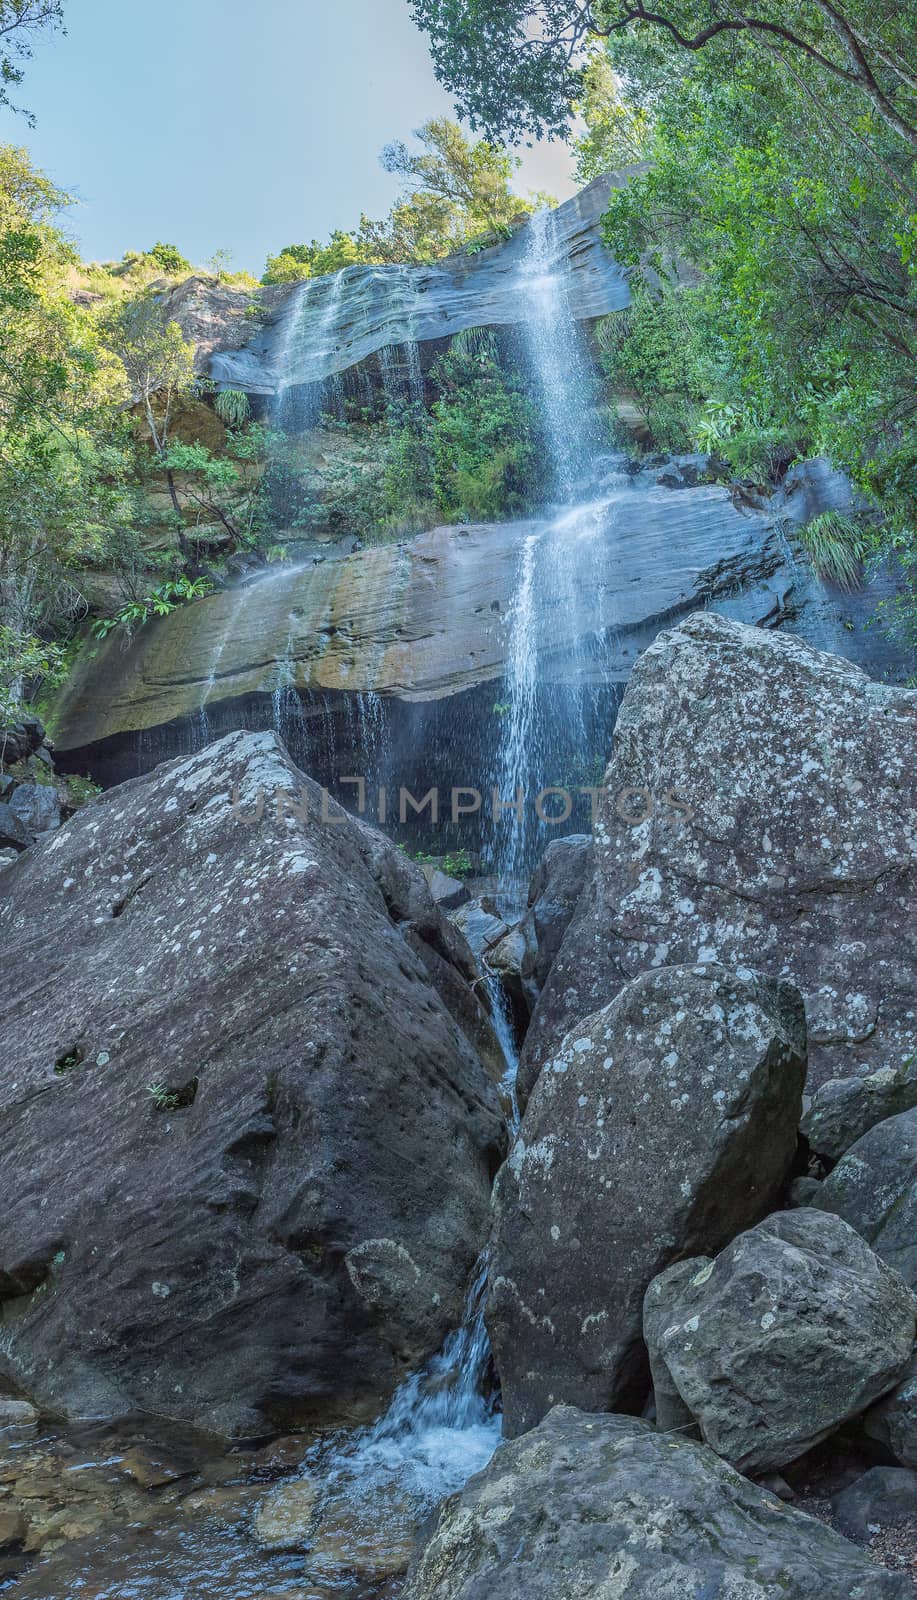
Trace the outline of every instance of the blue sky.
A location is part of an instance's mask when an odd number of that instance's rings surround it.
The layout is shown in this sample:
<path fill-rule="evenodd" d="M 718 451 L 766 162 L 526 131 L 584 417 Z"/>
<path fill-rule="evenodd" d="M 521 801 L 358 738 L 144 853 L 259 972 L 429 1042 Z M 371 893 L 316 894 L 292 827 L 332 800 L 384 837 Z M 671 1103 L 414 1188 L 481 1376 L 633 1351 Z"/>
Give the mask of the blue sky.
<path fill-rule="evenodd" d="M 69 0 L 67 35 L 39 44 L 19 97 L 37 116 L 35 130 L 6 111 L 0 112 L 0 139 L 26 145 L 53 180 L 80 198 L 68 224 L 87 259 L 111 259 L 160 239 L 175 243 L 198 265 L 219 249 L 230 251 L 233 266 L 260 273 L 267 253 L 356 224 L 361 211 L 382 216 L 394 198 L 396 183 L 378 164 L 383 144 L 409 135 L 424 119 L 453 109 L 434 78 L 425 39 L 410 22 L 406 0 L 178 0 Z M 570 192 L 568 153 L 558 146 L 527 152 L 519 188 L 547 187 L 562 197 Z"/>

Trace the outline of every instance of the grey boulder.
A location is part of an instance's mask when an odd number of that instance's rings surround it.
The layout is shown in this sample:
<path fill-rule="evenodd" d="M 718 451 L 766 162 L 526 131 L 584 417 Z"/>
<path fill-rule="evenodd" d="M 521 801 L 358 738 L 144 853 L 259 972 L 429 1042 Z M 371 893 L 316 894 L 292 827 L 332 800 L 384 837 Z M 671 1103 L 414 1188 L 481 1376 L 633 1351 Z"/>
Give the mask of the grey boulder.
<path fill-rule="evenodd" d="M 805 1030 L 801 999 L 792 986 L 713 966 L 647 972 L 568 1036 L 537 1082 L 511 1153 L 497 1180 L 486 1317 L 503 1390 L 505 1431 L 511 1436 L 529 1429 L 557 1402 L 592 1409 L 641 1409 L 649 1382 L 642 1336 L 642 1300 L 651 1278 L 678 1255 L 718 1250 L 733 1234 L 770 1210 L 793 1156 L 805 1069 Z"/>
<path fill-rule="evenodd" d="M 832 1498 L 832 1511 L 842 1534 L 859 1542 L 868 1543 L 875 1533 L 912 1523 L 917 1525 L 917 1473 L 901 1468 L 875 1467 Z"/>
<path fill-rule="evenodd" d="M 474 970 L 466 944 L 433 905 L 422 872 L 381 835 L 321 800 L 320 790 L 293 767 L 274 734 L 239 733 L 101 796 L 20 859 L 0 900 L 0 968 L 3 978 L 0 1204 L 0 1380 L 59 1415 L 95 1417 L 145 1410 L 235 1435 L 370 1417 L 461 1318 L 468 1276 L 487 1233 L 491 1179 L 504 1145 L 497 1092 L 468 1036 L 488 1027 L 468 985 Z"/>
<path fill-rule="evenodd" d="M 792 979 L 806 999 L 812 1085 L 864 1069 L 897 1068 L 914 1053 L 914 997 L 917 990 L 917 861 L 914 850 L 914 817 L 917 800 L 917 692 L 878 685 L 848 662 L 766 628 L 747 627 L 706 611 L 659 635 L 634 667 L 615 728 L 613 756 L 594 832 L 594 864 L 535 1013 L 525 1047 L 520 1088 L 523 1097 L 566 1033 L 607 1001 L 639 971 L 664 965 L 715 961 Z"/>
<path fill-rule="evenodd" d="M 823 1183 L 814 1202 L 817 1207 L 844 1218 L 911 1287 L 917 1289 L 917 1107 L 879 1123 L 854 1144 Z"/>
<path fill-rule="evenodd" d="M 547 847 L 531 879 L 526 912 L 518 925 L 508 932 L 487 957 L 489 964 L 501 977 L 509 990 L 529 1015 L 533 1011 L 573 915 L 586 879 L 592 842 L 589 835 L 572 835 L 552 841 Z"/>
<path fill-rule="evenodd" d="M 822 1212 L 805 1209 L 776 1214 L 736 1239 L 714 1260 L 679 1263 L 654 1281 L 646 1296 L 645 1326 L 654 1373 L 662 1373 L 668 1425 L 681 1425 L 671 1399 L 675 1393 L 698 1424 L 706 1444 L 745 1473 L 773 1472 L 811 1448 L 896 1385 L 911 1355 L 915 1328 L 915 1300 L 908 1289 L 847 1224 Z"/>
<path fill-rule="evenodd" d="M 20 852 L 28 848 L 32 840 L 27 829 L 8 801 L 0 801 L 0 846 L 6 851 L 12 850 Z"/>
<path fill-rule="evenodd" d="M 52 784 L 20 783 L 13 791 L 9 801 L 9 807 L 20 820 L 29 835 L 33 838 L 58 828 L 61 823 L 61 801 L 57 790 Z"/>
<path fill-rule="evenodd" d="M 443 1505 L 425 1532 L 409 1572 L 405 1600 L 906 1600 L 911 1590 L 906 1579 L 876 1567 L 855 1545 L 742 1477 L 700 1444 L 658 1433 L 635 1419 L 556 1407 L 534 1431 L 499 1448 L 489 1466 Z"/>
<path fill-rule="evenodd" d="M 801 1122 L 801 1130 L 813 1151 L 829 1160 L 836 1161 L 858 1140 L 879 1122 L 917 1107 L 917 1057 L 912 1057 L 899 1067 L 884 1067 L 872 1073 L 828 1081 L 818 1089 Z"/>

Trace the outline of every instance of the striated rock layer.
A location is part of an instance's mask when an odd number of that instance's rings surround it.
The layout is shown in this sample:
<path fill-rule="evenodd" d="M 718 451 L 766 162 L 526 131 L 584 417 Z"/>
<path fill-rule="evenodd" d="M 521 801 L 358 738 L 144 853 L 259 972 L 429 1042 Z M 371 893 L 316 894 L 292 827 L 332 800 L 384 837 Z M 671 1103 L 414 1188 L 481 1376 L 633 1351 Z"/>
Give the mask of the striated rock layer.
<path fill-rule="evenodd" d="M 252 1436 L 281 1420 L 329 1424 L 376 1412 L 402 1376 L 436 1348 L 461 1318 L 468 1276 L 487 1231 L 491 1179 L 502 1149 L 503 1127 L 496 1089 L 477 1052 L 495 1041 L 469 985 L 474 973 L 468 947 L 432 904 L 423 874 L 379 834 L 321 802 L 316 787 L 294 769 L 274 736 L 239 734 L 108 794 L 28 852 L 4 875 L 0 925 L 2 1095 L 0 1099 L 0 1380 L 70 1418 L 149 1412 Z M 303 795 L 295 811 L 276 805 L 284 792 Z"/>
<path fill-rule="evenodd" d="M 254 335 L 246 327 L 239 295 L 194 279 L 177 296 L 169 311 L 200 347 L 199 367 L 221 385 L 268 396 L 290 386 L 318 383 L 393 347 L 444 340 L 470 328 L 518 325 L 525 298 L 519 288 L 530 237 L 525 225 L 509 241 L 474 254 L 461 254 L 427 266 L 357 265 L 307 283 L 260 293 L 269 318 Z M 570 313 L 576 320 L 590 321 L 631 303 L 626 276 L 603 247 L 600 224 L 613 188 L 627 185 L 630 170 L 600 177 L 552 213 L 551 234 L 557 269 L 565 275 Z"/>
<path fill-rule="evenodd" d="M 535 536 L 532 632 L 541 691 L 621 685 L 637 657 L 665 624 L 708 604 L 746 623 L 795 628 L 879 672 L 889 665 L 881 635 L 848 628 L 835 602 L 790 562 L 786 540 L 758 513 L 740 513 L 722 487 L 667 490 L 645 473 L 636 479 L 614 476 L 595 500 L 543 521 L 434 529 L 409 541 L 273 570 L 243 587 L 218 593 L 146 625 L 128 643 L 120 633 L 86 644 L 56 705 L 52 731 L 64 764 L 112 783 L 237 726 L 274 726 L 280 702 L 297 701 L 297 756 L 315 774 L 333 755 L 354 748 L 353 717 L 362 697 L 375 696 L 374 713 L 384 722 L 388 746 L 414 750 L 442 732 L 459 750 L 457 782 L 473 782 L 479 749 L 493 768 L 493 703 L 506 698 L 502 687 L 512 653 L 514 609 L 526 540 Z M 537 778 L 550 783 L 572 763 L 560 753 Z M 606 708 L 596 747 L 605 761 L 611 731 Z M 562 735 L 564 716 L 555 706 L 545 719 Z"/>

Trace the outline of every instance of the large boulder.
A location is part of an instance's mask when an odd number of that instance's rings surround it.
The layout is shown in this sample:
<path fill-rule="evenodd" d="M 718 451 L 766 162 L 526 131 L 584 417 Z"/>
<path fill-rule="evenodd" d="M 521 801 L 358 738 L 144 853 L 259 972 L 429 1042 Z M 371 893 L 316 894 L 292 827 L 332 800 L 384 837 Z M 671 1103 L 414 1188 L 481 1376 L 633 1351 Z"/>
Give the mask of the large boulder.
<path fill-rule="evenodd" d="M 496 1091 L 466 1033 L 488 1028 L 466 982 L 473 970 L 466 944 L 433 905 L 422 873 L 383 837 L 339 810 L 293 767 L 274 734 L 237 734 L 107 794 L 24 855 L 6 877 L 0 916 L 0 967 L 4 973 L 0 1278 L 3 1329 L 0 1375 L 49 1410 L 80 1417 L 149 1411 L 251 1436 L 282 1420 L 323 1423 L 374 1414 L 406 1371 L 421 1361 L 460 1319 L 468 1275 L 486 1234 L 491 1176 L 500 1159 L 503 1131 Z"/>
<path fill-rule="evenodd" d="M 57 829 L 61 822 L 61 800 L 58 791 L 52 784 L 31 782 L 17 784 L 9 799 L 9 808 L 20 820 L 31 838 Z"/>
<path fill-rule="evenodd" d="M 505 1432 L 511 1436 L 533 1427 L 555 1402 L 575 1403 L 589 1409 L 641 1409 L 649 1383 L 642 1337 L 642 1302 L 649 1280 L 676 1256 L 715 1250 L 771 1208 L 792 1159 L 805 1070 L 805 1027 L 800 997 L 794 987 L 717 967 L 673 968 L 644 974 L 569 1035 L 538 1081 L 513 1148 L 496 1184 L 486 1319 L 503 1388 Z"/>
<path fill-rule="evenodd" d="M 812 1150 L 829 1160 L 836 1161 L 858 1140 L 878 1123 L 917 1107 L 917 1056 L 912 1056 L 896 1069 L 887 1067 L 874 1072 L 849 1078 L 829 1080 L 818 1089 L 804 1115 L 800 1127 Z"/>
<path fill-rule="evenodd" d="M 654 1372 L 663 1376 L 661 1391 L 668 1407 L 675 1390 L 711 1448 L 745 1472 L 776 1470 L 804 1453 L 895 1386 L 910 1358 L 915 1332 L 915 1300 L 907 1288 L 847 1224 L 814 1209 L 776 1214 L 733 1241 L 717 1259 L 678 1263 L 652 1283 L 646 1297 L 645 1325 Z M 680 1427 L 683 1420 L 669 1411 L 664 1425 Z"/>
<path fill-rule="evenodd" d="M 819 1189 L 813 1205 L 844 1218 L 911 1287 L 917 1290 L 917 1107 L 877 1124 L 851 1147 Z"/>
<path fill-rule="evenodd" d="M 426 1532 L 409 1573 L 405 1600 L 687 1600 L 872 1600 L 903 1600 L 911 1594 L 907 1578 L 877 1568 L 855 1545 L 746 1480 L 699 1443 L 660 1434 L 633 1418 L 591 1415 L 559 1406 L 532 1433 L 500 1447 L 486 1470 L 470 1480 L 461 1493 L 445 1501 Z"/>
<path fill-rule="evenodd" d="M 704 961 L 747 966 L 796 981 L 806 997 L 812 1082 L 901 1065 L 914 1050 L 914 994 L 917 989 L 917 861 L 914 848 L 917 693 L 876 684 L 850 663 L 768 629 L 750 628 L 705 611 L 658 637 L 637 662 L 622 705 L 595 831 L 594 866 L 536 1011 L 522 1064 L 523 1096 L 566 1032 L 645 968 Z"/>

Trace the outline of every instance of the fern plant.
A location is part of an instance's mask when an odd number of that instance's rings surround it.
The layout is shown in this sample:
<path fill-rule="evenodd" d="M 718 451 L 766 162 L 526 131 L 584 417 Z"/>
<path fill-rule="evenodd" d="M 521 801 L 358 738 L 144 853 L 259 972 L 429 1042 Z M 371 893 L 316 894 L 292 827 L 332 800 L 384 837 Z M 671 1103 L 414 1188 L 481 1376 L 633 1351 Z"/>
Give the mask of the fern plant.
<path fill-rule="evenodd" d="M 217 414 L 228 427 L 235 428 L 242 426 L 250 417 L 251 409 L 249 397 L 244 391 L 232 388 L 219 391 L 214 402 Z"/>
<path fill-rule="evenodd" d="M 868 552 L 868 542 L 863 528 L 856 518 L 833 511 L 826 511 L 799 530 L 799 539 L 817 576 L 823 580 L 832 582 L 844 590 L 849 591 L 859 587 L 862 581 L 862 565 Z"/>

